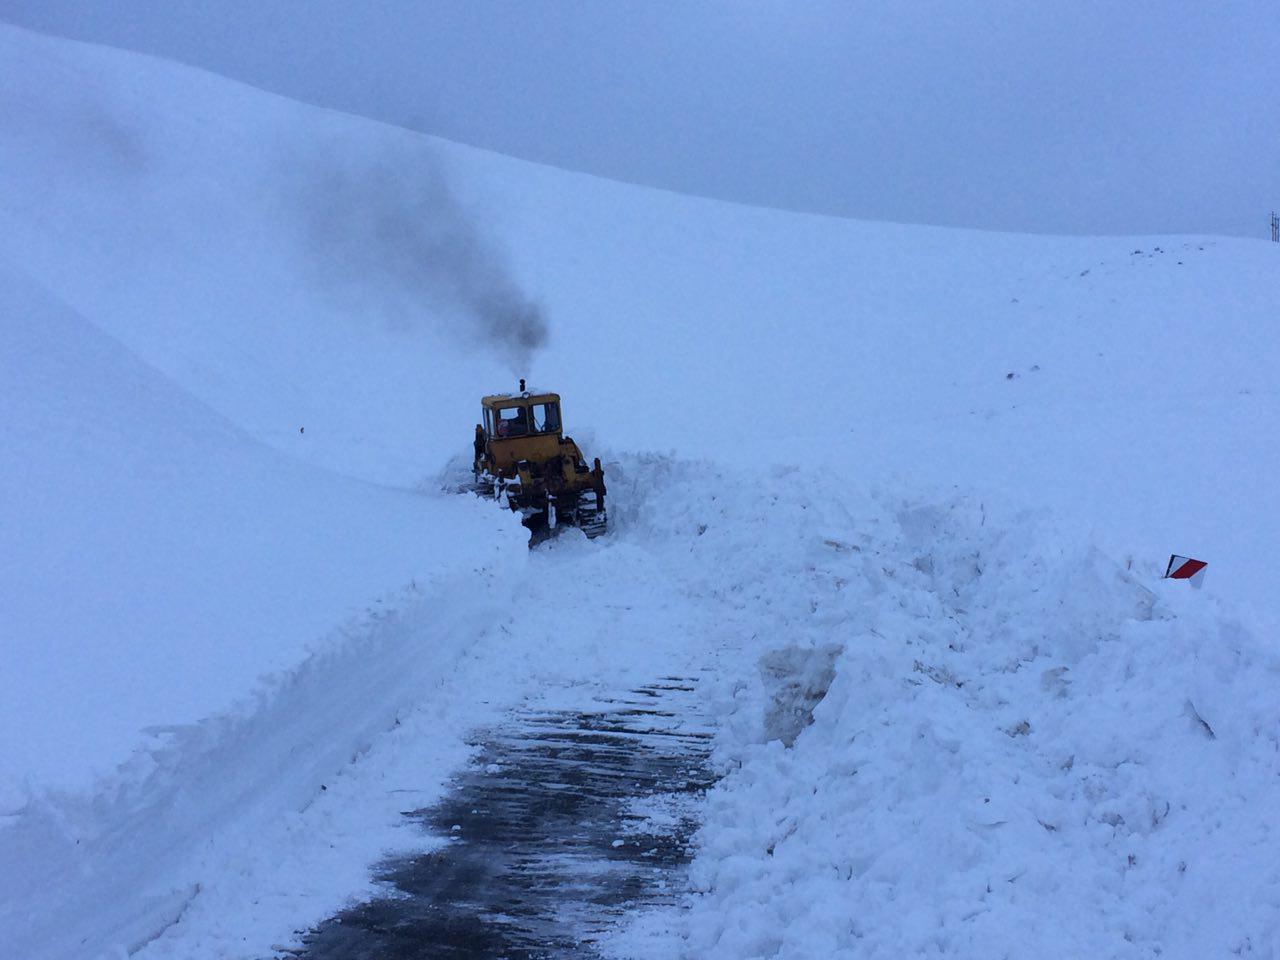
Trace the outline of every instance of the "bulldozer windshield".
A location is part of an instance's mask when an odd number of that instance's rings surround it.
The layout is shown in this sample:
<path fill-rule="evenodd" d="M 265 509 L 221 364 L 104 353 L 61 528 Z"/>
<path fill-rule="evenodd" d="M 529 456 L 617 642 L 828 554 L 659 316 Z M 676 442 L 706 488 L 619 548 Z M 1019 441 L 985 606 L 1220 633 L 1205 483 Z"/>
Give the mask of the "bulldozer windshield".
<path fill-rule="evenodd" d="M 496 435 L 500 438 L 507 438 L 527 435 L 529 431 L 529 424 L 527 408 L 523 406 L 518 406 L 500 409 L 496 411 Z"/>
<path fill-rule="evenodd" d="M 526 405 L 520 405 L 500 408 L 494 411 L 492 435 L 500 439 L 552 433 L 557 433 L 561 428 L 559 411 L 557 402 L 546 402 Z M 490 421 L 486 415 L 486 425 Z"/>

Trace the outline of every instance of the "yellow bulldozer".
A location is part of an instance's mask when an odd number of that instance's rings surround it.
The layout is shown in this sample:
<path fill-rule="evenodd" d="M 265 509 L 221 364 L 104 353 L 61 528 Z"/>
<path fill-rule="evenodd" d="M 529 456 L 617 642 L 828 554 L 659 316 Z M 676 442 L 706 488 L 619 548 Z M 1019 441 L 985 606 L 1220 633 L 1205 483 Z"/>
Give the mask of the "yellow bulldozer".
<path fill-rule="evenodd" d="M 473 489 L 479 494 L 493 497 L 523 515 L 523 522 L 535 536 L 564 527 L 578 527 L 589 537 L 597 537 L 607 529 L 604 474 L 598 457 L 589 468 L 575 441 L 563 435 L 559 394 L 526 390 L 523 378 L 516 394 L 494 394 L 482 398 L 482 422 L 476 425 L 474 442 Z"/>

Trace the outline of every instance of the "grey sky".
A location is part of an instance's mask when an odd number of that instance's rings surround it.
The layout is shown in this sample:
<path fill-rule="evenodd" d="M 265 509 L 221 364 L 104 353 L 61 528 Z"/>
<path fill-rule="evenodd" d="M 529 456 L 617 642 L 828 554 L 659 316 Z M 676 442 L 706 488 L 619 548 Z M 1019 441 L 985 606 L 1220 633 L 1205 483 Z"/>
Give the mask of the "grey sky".
<path fill-rule="evenodd" d="M 0 0 L 0 19 L 52 33 L 136 49 L 196 64 L 292 97 L 386 120 L 505 153 L 621 179 L 753 203 L 877 219 L 1069 233 L 1210 232 L 1266 236 L 1269 211 L 1280 206 L 1280 0 L 1212 3 L 995 0 L 935 2 L 497 2 L 490 0 L 120 0 Z"/>

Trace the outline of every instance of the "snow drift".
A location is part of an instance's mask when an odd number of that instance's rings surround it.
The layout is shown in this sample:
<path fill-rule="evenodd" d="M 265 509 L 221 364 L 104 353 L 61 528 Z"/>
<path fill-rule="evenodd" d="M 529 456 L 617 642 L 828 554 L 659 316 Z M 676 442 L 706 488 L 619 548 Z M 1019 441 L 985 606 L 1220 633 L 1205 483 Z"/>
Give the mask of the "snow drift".
<path fill-rule="evenodd" d="M 788 576 L 770 578 L 768 605 L 800 608 L 787 618 L 786 650 L 764 655 L 756 681 L 733 690 L 718 756 L 727 776 L 712 793 L 695 863 L 692 913 L 666 920 L 684 931 L 688 954 L 701 957 L 1101 956 L 1138 957 L 1272 956 L 1280 937 L 1280 870 L 1270 853 L 1277 839 L 1267 797 L 1280 771 L 1280 722 L 1273 706 L 1280 654 L 1229 615 L 1159 577 L 1156 568 L 1119 563 L 1062 526 L 969 496 L 907 499 L 884 492 L 838 510 L 822 507 L 823 487 L 806 485 L 754 510 L 793 518 L 802 531 L 790 552 L 779 541 L 755 546 L 783 563 Z M 776 720 L 800 714 L 800 722 L 780 730 Z M 742 582 L 743 571 L 727 570 L 724 583 Z"/>
<path fill-rule="evenodd" d="M 18 803 L 18 779 L 40 788 L 80 788 L 127 757 L 144 726 L 192 724 L 247 694 L 261 675 L 294 667 L 324 636 L 377 599 L 451 568 L 463 556 L 480 563 L 509 541 L 499 517 L 460 500 L 436 500 L 327 474 L 260 444 L 152 370 L 15 269 L 0 262 L 0 306 L 8 346 L 21 361 L 0 382 L 6 416 L 0 430 L 6 455 L 0 488 L 9 516 L 0 531 L 5 583 L 0 599 L 7 662 L 21 665 L 0 675 L 3 796 L 6 812 Z M 448 557 L 435 544 L 440 536 L 456 542 Z"/>

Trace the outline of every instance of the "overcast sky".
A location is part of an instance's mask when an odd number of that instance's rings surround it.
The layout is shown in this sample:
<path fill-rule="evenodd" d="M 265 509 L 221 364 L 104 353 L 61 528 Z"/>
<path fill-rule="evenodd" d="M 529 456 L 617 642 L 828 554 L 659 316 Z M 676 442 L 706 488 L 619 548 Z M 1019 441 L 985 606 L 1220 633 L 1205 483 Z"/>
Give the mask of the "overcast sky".
<path fill-rule="evenodd" d="M 610 2 L 451 0 L 0 0 L 0 20 L 189 62 L 295 98 L 381 119 L 505 153 L 615 178 L 753 203 L 877 219 L 1064 233 L 1203 232 L 1266 236 L 1269 212 L 1280 207 L 1280 0 L 1124 2 L 1005 0 L 873 3 L 765 0 L 730 2 Z"/>

